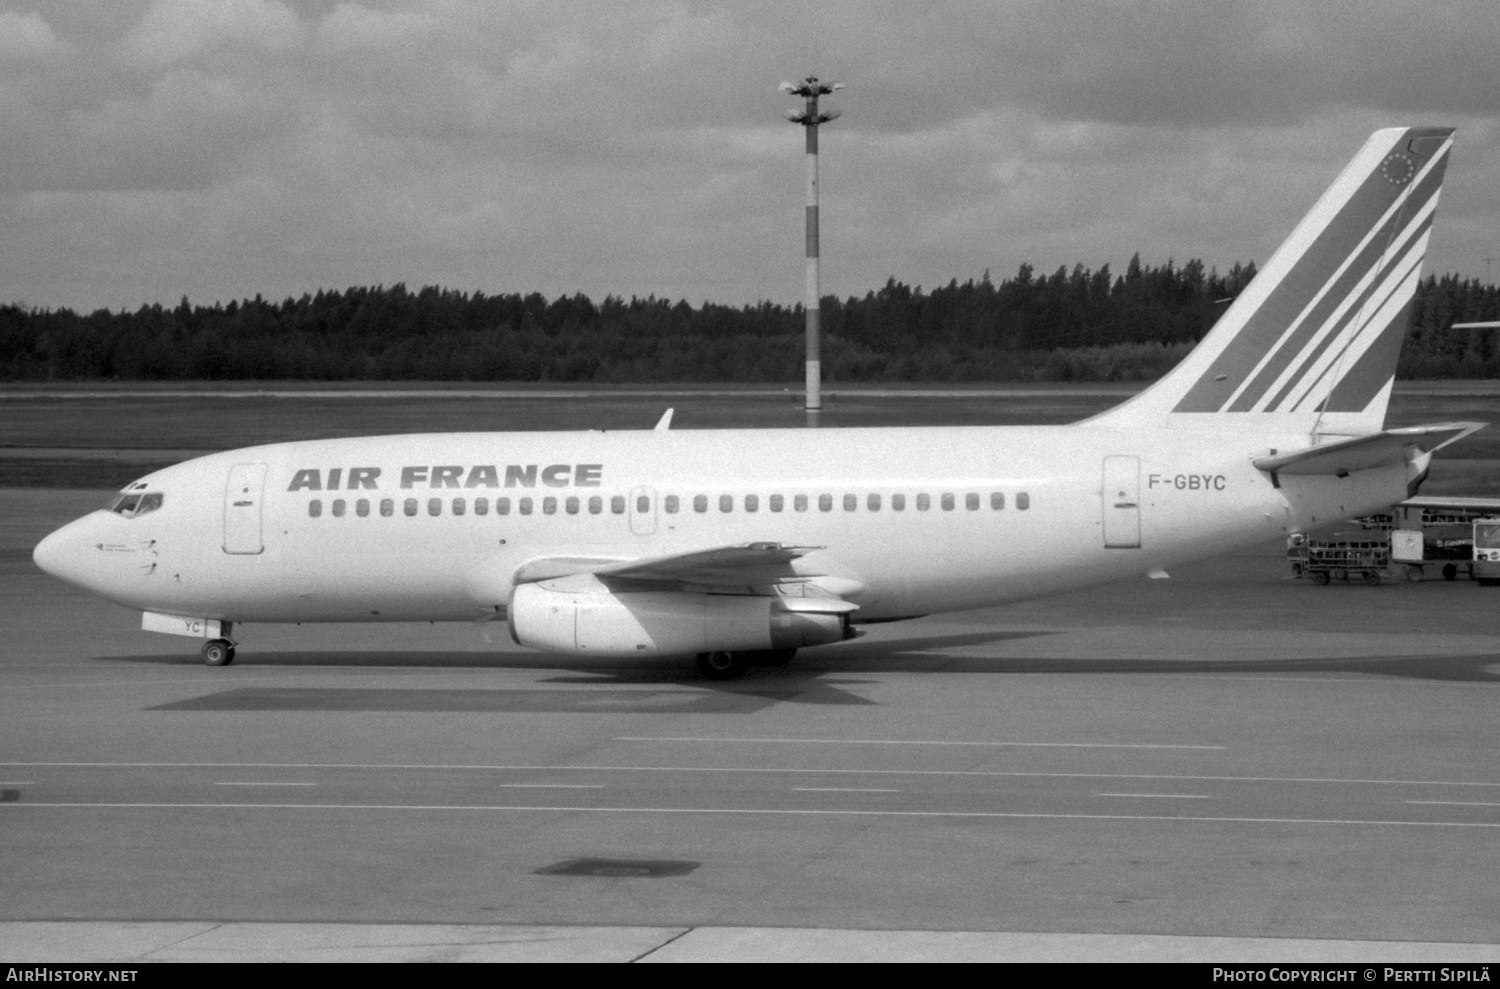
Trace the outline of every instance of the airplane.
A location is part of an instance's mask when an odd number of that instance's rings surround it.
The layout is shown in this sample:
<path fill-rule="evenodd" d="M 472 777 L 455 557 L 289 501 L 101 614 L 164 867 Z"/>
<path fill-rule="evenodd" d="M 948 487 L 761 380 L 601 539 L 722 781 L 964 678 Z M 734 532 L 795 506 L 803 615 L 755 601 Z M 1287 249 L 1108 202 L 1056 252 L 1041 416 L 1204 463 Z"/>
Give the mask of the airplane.
<path fill-rule="evenodd" d="M 798 649 L 844 641 L 869 624 L 1002 604 L 1147 574 L 1387 507 L 1415 492 L 1436 450 L 1485 425 L 1462 422 L 1384 430 L 1396 365 L 1452 143 L 1452 127 L 1402 127 L 1376 131 L 1195 349 L 1172 371 L 1118 407 L 1069 426 L 670 430 L 670 410 L 654 430 L 448 433 L 286 442 L 216 453 L 153 472 L 124 488 L 108 505 L 49 534 L 33 552 L 45 572 L 142 614 L 142 629 L 200 638 L 203 662 L 217 667 L 235 659 L 234 628 L 253 623 L 505 621 L 516 644 L 576 658 L 693 657 L 707 679 L 733 679 L 755 665 L 788 663 Z"/>

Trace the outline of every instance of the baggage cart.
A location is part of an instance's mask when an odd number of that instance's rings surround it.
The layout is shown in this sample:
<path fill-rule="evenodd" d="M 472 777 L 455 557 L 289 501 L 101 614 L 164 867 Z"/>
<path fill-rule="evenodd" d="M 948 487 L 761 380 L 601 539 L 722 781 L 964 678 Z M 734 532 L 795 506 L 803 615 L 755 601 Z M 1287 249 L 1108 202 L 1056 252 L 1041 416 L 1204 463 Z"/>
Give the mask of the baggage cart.
<path fill-rule="evenodd" d="M 1310 538 L 1303 534 L 1294 534 L 1289 541 L 1288 554 L 1295 577 L 1306 577 L 1316 584 L 1325 585 L 1331 581 L 1357 578 L 1372 586 L 1378 585 L 1384 577 L 1391 576 L 1391 549 L 1387 534 L 1379 531 L 1357 530 L 1343 533 L 1334 533 L 1322 538 Z"/>

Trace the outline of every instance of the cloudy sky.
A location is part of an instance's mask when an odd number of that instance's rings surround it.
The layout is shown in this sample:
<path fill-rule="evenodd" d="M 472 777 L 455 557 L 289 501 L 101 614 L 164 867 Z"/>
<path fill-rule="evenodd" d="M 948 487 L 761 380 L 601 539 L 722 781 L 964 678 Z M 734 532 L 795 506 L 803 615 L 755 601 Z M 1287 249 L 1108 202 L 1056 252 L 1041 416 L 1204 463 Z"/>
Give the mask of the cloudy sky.
<path fill-rule="evenodd" d="M 621 294 L 741 303 L 802 297 L 802 130 L 784 121 L 779 81 L 815 74 L 848 86 L 826 102 L 845 114 L 821 133 L 824 292 L 861 295 L 891 277 L 923 286 L 1036 268 L 1197 258 L 1222 268 L 1238 260 L 1263 260 L 1375 127 L 1445 123 L 1460 127 L 1426 270 L 1500 276 L 1500 11 L 1497 0 L 1221 0 L 982 2 L 589 2 L 505 0 L 21 0 L 0 4 L 0 301 L 79 309 L 285 295 L 374 283 L 437 284 L 466 291 Z"/>

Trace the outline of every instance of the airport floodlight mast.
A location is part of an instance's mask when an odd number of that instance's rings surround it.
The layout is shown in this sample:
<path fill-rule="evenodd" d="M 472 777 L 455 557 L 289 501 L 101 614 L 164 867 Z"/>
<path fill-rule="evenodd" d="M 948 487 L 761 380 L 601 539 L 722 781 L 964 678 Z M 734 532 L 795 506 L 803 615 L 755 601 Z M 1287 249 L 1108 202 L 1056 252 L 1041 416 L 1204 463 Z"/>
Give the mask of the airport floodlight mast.
<path fill-rule="evenodd" d="M 789 120 L 804 127 L 806 135 L 807 177 L 806 230 L 806 408 L 811 414 L 821 410 L 820 278 L 819 273 L 818 158 L 818 126 L 839 117 L 840 111 L 819 112 L 818 99 L 844 87 L 842 83 L 825 83 L 812 75 L 800 83 L 782 82 L 779 87 L 780 92 L 805 98 L 805 109 L 784 111 Z"/>

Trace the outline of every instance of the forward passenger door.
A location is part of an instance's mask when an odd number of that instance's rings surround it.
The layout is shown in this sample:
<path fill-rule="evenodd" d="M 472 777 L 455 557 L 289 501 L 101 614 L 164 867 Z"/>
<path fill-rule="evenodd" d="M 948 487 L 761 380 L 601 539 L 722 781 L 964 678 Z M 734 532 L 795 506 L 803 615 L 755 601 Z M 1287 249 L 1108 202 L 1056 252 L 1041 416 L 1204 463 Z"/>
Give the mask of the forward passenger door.
<path fill-rule="evenodd" d="M 224 496 L 223 551 L 232 554 L 260 554 L 264 549 L 262 537 L 263 490 L 267 467 L 265 463 L 236 464 L 230 469 Z"/>

